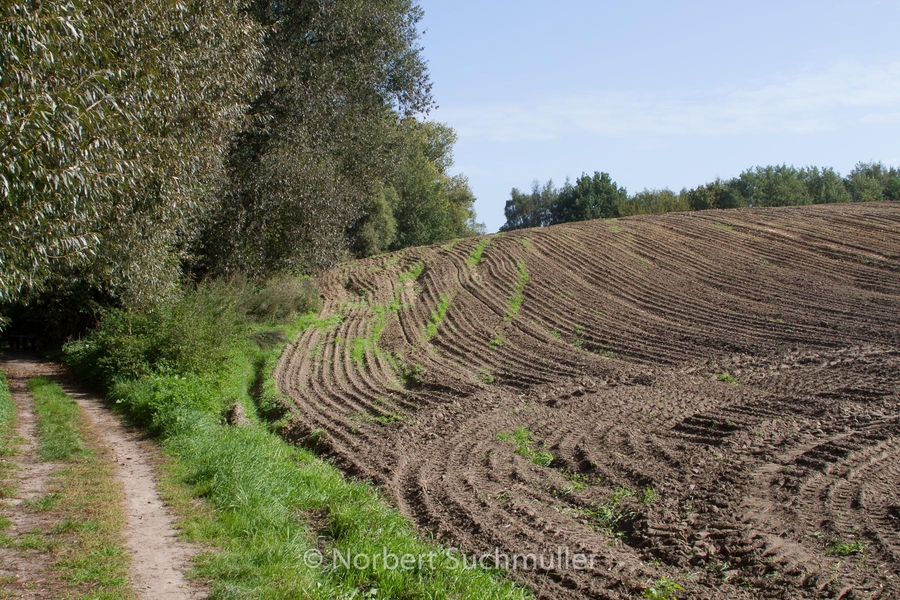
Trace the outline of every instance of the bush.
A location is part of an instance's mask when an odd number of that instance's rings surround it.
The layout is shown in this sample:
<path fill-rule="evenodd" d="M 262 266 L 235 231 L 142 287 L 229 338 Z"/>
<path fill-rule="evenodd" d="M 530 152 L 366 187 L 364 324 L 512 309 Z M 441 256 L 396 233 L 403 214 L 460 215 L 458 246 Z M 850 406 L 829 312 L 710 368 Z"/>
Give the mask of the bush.
<path fill-rule="evenodd" d="M 312 311 L 318 311 L 321 307 L 321 301 L 317 290 L 308 277 L 299 277 L 287 275 L 281 275 L 269 279 L 264 287 L 244 300 L 244 308 L 249 315 L 259 322 L 284 323 L 293 321 L 297 316 Z"/>
<path fill-rule="evenodd" d="M 108 309 L 101 318 L 101 327 L 82 339 L 64 345 L 65 362 L 93 383 L 109 391 L 117 380 L 141 379 L 158 373 L 180 376 L 216 371 L 226 360 L 233 341 L 249 330 L 238 308 L 239 301 L 244 293 L 243 287 L 220 283 L 204 284 L 186 292 L 176 300 L 164 303 L 147 313 L 130 312 L 120 309 Z"/>

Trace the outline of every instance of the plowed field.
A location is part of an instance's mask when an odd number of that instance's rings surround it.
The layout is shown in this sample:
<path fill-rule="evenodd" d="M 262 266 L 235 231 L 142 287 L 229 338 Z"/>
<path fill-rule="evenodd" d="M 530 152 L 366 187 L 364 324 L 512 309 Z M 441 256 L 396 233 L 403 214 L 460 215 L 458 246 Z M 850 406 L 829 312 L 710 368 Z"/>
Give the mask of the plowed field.
<path fill-rule="evenodd" d="M 343 265 L 317 279 L 325 300 L 321 326 L 308 329 L 283 355 L 275 375 L 293 403 L 289 437 L 320 449 L 353 475 L 373 479 L 420 528 L 465 552 L 560 557 L 560 551 L 594 556 L 590 569 L 553 563 L 517 565 L 511 575 L 543 598 L 634 598 L 663 578 L 681 585 L 680 598 L 900 598 L 900 204 L 844 204 L 809 207 L 700 212 L 584 222 L 414 249 Z"/>

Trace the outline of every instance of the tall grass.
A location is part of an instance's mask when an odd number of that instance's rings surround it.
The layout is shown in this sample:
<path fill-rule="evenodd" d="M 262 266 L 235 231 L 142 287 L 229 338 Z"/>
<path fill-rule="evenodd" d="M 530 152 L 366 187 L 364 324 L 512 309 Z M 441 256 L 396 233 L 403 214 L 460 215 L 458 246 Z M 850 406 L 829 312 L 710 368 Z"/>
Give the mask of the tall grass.
<path fill-rule="evenodd" d="M 283 415 L 282 402 L 270 375 L 281 347 L 258 343 L 260 332 L 280 332 L 281 339 L 292 339 L 304 328 L 330 325 L 310 314 L 288 324 L 250 314 L 243 308 L 248 291 L 213 285 L 185 293 L 177 306 L 167 308 L 157 316 L 118 314 L 113 317 L 114 330 L 103 328 L 88 338 L 67 347 L 69 363 L 78 371 L 100 380 L 121 410 L 159 435 L 172 464 L 168 467 L 176 484 L 206 502 L 203 509 L 185 509 L 187 535 L 213 549 L 199 556 L 196 574 L 212 584 L 211 598 L 281 599 L 286 598 L 524 598 L 528 594 L 493 572 L 467 569 L 452 561 L 438 559 L 424 568 L 394 569 L 380 561 L 348 567 L 334 556 L 443 556 L 444 549 L 420 539 L 411 523 L 390 506 L 371 485 L 346 480 L 338 470 L 308 451 L 288 444 L 265 425 L 267 417 Z M 168 331 L 180 331 L 179 337 L 169 337 L 145 330 L 135 338 L 127 322 L 141 323 L 146 319 L 181 319 L 183 315 L 192 315 L 190 322 L 161 322 Z M 191 352 L 208 352 L 223 359 L 209 362 L 205 357 L 186 356 L 182 363 L 168 358 L 185 350 L 168 347 L 183 344 L 182 337 L 219 344 L 216 348 L 187 344 Z M 121 347 L 143 349 L 129 355 L 127 376 L 90 366 L 93 360 L 113 365 L 119 358 L 110 353 Z M 223 411 L 239 401 L 255 425 L 239 427 L 223 424 Z M 219 332 L 208 332 L 221 318 L 226 324 Z M 228 315 L 217 311 L 221 305 L 232 306 Z M 230 299 L 208 295 L 232 294 Z"/>

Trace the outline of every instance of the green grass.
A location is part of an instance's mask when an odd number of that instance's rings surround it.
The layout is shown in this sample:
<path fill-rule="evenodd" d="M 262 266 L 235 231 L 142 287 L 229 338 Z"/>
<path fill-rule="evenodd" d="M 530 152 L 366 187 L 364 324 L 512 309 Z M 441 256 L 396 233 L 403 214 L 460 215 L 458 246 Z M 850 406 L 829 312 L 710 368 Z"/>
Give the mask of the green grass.
<path fill-rule="evenodd" d="M 466 568 L 440 558 L 446 549 L 420 538 L 411 522 L 390 505 L 369 483 L 348 480 L 335 468 L 307 449 L 289 444 L 274 432 L 282 423 L 262 418 L 266 406 L 278 406 L 279 396 L 270 374 L 282 348 L 258 346 L 249 336 L 255 326 L 246 325 L 227 341 L 228 358 L 213 369 L 186 374 L 148 364 L 147 376 L 109 381 L 110 395 L 125 413 L 158 433 L 166 454 L 165 496 L 180 515 L 183 535 L 209 549 L 197 558 L 195 576 L 209 582 L 211 599 L 238 598 L 270 599 L 295 598 L 327 599 L 363 597 L 394 598 L 529 598 L 529 594 L 497 573 Z M 335 555 L 381 556 L 384 552 L 398 556 L 438 556 L 423 569 L 397 570 L 386 568 L 382 561 L 357 569 L 333 560 Z M 233 427 L 222 424 L 222 409 L 240 400 L 255 426 Z M 309 322 L 281 326 L 285 338 L 292 341 Z M 88 355 L 74 356 L 71 361 L 77 367 Z M 322 565 L 308 559 L 322 554 Z M 320 441 L 327 442 L 327 434 L 319 432 Z"/>
<path fill-rule="evenodd" d="M 528 238 L 524 237 L 519 239 L 519 241 L 524 248 L 528 250 L 534 249 L 533 248 L 533 244 Z"/>
<path fill-rule="evenodd" d="M 438 303 L 434 311 L 432 311 L 429 317 L 429 321 L 425 328 L 424 337 L 427 342 L 433 339 L 437 334 L 439 327 L 443 321 L 449 308 L 452 298 L 444 294 L 440 294 Z"/>
<path fill-rule="evenodd" d="M 351 351 L 351 359 L 358 364 L 364 364 L 367 353 L 377 354 L 379 351 L 378 343 L 388 322 L 388 317 L 399 309 L 399 297 L 389 304 L 376 304 L 373 308 L 373 314 L 371 330 L 367 337 L 358 337 L 354 339 Z"/>
<path fill-rule="evenodd" d="M 636 492 L 630 488 L 624 486 L 620 486 L 603 502 L 580 508 L 574 511 L 577 515 L 588 519 L 593 527 L 607 534 L 617 538 L 622 536 L 622 526 L 636 517 L 637 513 L 623 503 L 625 498 L 636 498 Z M 646 491 L 639 498 L 644 504 L 648 504 Z"/>
<path fill-rule="evenodd" d="M 19 439 L 15 434 L 17 419 L 17 410 L 12 398 L 4 372 L 0 371 L 0 457 L 7 458 L 14 456 L 17 452 Z M 14 464 L 8 460 L 0 460 L 0 498 L 10 497 L 17 486 L 15 482 L 11 480 L 11 475 L 15 468 Z"/>
<path fill-rule="evenodd" d="M 725 231 L 733 231 L 733 227 L 722 223 L 716 222 L 715 225 L 716 227 Z"/>
<path fill-rule="evenodd" d="M 80 417 L 80 408 L 57 384 L 47 378 L 40 377 L 29 379 L 28 386 L 34 398 L 35 408 L 38 418 L 37 428 L 40 441 L 39 455 L 42 460 L 49 461 L 63 460 L 84 453 L 86 449 L 79 427 Z"/>
<path fill-rule="evenodd" d="M 651 506 L 657 502 L 660 498 L 659 493 L 651 486 L 646 486 L 642 491 L 640 495 L 639 501 L 646 506 Z"/>
<path fill-rule="evenodd" d="M 490 238 L 485 238 L 479 241 L 479 242 L 467 258 L 466 262 L 469 267 L 475 267 L 483 261 L 482 256 L 484 251 L 491 242 Z"/>
<path fill-rule="evenodd" d="M 519 274 L 516 286 L 514 287 L 512 295 L 508 298 L 508 306 L 504 320 L 508 322 L 512 321 L 520 311 L 521 306 L 524 301 L 524 291 L 525 287 L 530 280 L 525 261 L 520 261 L 516 263 Z"/>
<path fill-rule="evenodd" d="M 422 274 L 425 268 L 425 262 L 416 262 L 408 270 L 401 273 L 399 277 L 401 283 L 416 281 Z"/>
<path fill-rule="evenodd" d="M 14 436 L 15 429 L 17 421 L 17 413 L 16 406 L 12 399 L 5 374 L 0 370 L 0 456 L 10 456 L 16 452 L 17 445 Z"/>
<path fill-rule="evenodd" d="M 490 372 L 487 368 L 481 368 L 476 377 L 479 381 L 485 384 L 489 385 L 494 383 L 496 379 Z"/>
<path fill-rule="evenodd" d="M 524 426 L 521 426 L 511 433 L 507 432 L 501 432 L 497 435 L 499 440 L 514 444 L 515 453 L 525 458 L 534 464 L 544 467 L 549 467 L 552 463 L 554 459 L 553 455 L 548 452 L 538 450 L 534 448 L 533 434 Z"/>

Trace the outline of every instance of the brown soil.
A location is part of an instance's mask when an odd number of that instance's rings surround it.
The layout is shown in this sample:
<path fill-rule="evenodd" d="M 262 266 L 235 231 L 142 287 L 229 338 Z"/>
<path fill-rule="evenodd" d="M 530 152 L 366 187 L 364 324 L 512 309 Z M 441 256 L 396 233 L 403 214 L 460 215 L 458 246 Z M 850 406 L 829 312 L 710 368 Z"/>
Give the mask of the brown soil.
<path fill-rule="evenodd" d="M 900 598 L 900 204 L 846 204 L 797 208 L 714 211 L 588 222 L 493 236 L 478 266 L 466 262 L 478 240 L 406 251 L 347 264 L 318 278 L 327 315 L 345 316 L 337 328 L 307 330 L 283 355 L 275 375 L 294 404 L 289 436 L 326 452 L 349 472 L 376 481 L 420 528 L 467 552 L 553 555 L 560 549 L 597 556 L 593 569 L 521 568 L 512 575 L 542 598 L 633 598 L 663 576 L 683 586 L 682 598 Z M 552 453 L 550 466 L 538 466 L 497 435 L 523 426 L 533 434 L 533 450 Z M 389 306 L 396 295 L 403 306 L 388 318 L 377 352 L 368 350 L 362 363 L 353 359 L 378 322 L 373 305 Z M 519 262 L 530 274 L 520 312 L 510 319 L 507 313 L 519 276 Z M 452 301 L 435 337 L 426 340 L 425 330 L 442 294 Z M 419 261 L 427 266 L 417 281 L 401 283 L 400 274 Z M 614 525 L 602 520 L 604 507 L 613 507 Z M 402 364 L 417 374 L 401 382 Z"/>
<path fill-rule="evenodd" d="M 19 408 L 19 435 L 25 440 L 15 461 L 20 467 L 13 474 L 20 483 L 18 497 L 3 513 L 17 515 L 16 507 L 23 500 L 46 494 L 49 473 L 59 468 L 58 464 L 40 462 L 38 458 L 33 401 L 27 387 L 27 379 L 40 376 L 53 378 L 81 407 L 91 430 L 99 436 L 118 466 L 117 477 L 123 484 L 125 495 L 125 544 L 132 556 L 131 580 L 138 597 L 155 600 L 185 600 L 204 597 L 204 590 L 187 582 L 183 574 L 190 568 L 191 549 L 177 538 L 172 519 L 156 489 L 154 463 L 160 459 L 158 447 L 137 430 L 126 427 L 106 407 L 99 396 L 87 392 L 68 378 L 54 365 L 19 356 L 3 358 L 0 366 L 7 375 L 14 400 Z M 4 575 L 9 570 L 16 570 L 18 577 L 16 588 L 21 590 L 20 598 L 42 598 L 59 597 L 59 583 L 45 577 L 50 557 L 36 552 L 12 557 L 11 550 L 8 555 L 1 555 Z M 23 532 L 34 528 L 34 524 L 16 528 Z M 41 518 L 41 513 L 28 513 L 30 519 Z M 53 525 L 44 523 L 44 529 Z"/>

